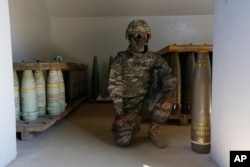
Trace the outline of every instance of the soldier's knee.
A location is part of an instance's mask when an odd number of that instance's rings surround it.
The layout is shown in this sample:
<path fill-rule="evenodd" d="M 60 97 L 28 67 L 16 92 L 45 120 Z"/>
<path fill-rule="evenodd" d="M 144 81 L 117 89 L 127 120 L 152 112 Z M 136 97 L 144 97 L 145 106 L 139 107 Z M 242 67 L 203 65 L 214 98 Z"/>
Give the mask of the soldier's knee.
<path fill-rule="evenodd" d="M 168 110 L 160 108 L 156 108 L 153 112 L 152 117 L 153 120 L 158 123 L 165 123 L 167 120 L 171 112 L 171 109 L 166 109 Z"/>

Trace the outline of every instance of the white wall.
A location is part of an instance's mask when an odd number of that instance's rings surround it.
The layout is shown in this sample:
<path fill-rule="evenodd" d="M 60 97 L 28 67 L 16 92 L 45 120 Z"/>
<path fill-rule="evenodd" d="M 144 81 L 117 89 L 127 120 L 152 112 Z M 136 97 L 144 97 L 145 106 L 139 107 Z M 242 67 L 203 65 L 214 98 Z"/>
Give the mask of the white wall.
<path fill-rule="evenodd" d="M 212 110 L 212 116 L 211 120 L 212 130 L 212 148 L 211 157 L 217 162 L 219 166 L 224 167 L 229 166 L 229 150 L 250 150 L 250 129 L 249 131 L 250 123 L 249 119 L 250 117 L 250 58 L 249 54 L 250 42 L 250 20 L 249 18 L 250 12 L 249 8 L 250 4 L 250 0 L 244 0 L 240 1 L 216 1 L 214 19 L 214 46 L 213 71 Z"/>
<path fill-rule="evenodd" d="M 51 61 L 53 58 L 51 45 L 50 24 L 50 19 L 44 0 L 9 0 L 10 11 L 11 29 L 12 42 L 13 52 L 13 62 L 19 62 L 23 60 L 26 61 L 32 61 L 32 59 L 40 59 L 44 61 Z"/>
<path fill-rule="evenodd" d="M 14 96 L 13 76 L 12 67 L 12 60 L 11 43 L 10 30 L 9 11 L 8 0 L 0 0 L 0 37 L 1 35 L 0 42 L 0 75 L 2 78 L 0 84 L 0 98 L 1 114 L 4 114 L 0 118 L 0 133 L 1 131 L 0 138 L 0 167 L 4 167 L 13 160 L 15 159 L 17 153 L 16 148 L 16 138 L 15 119 Z"/>
<path fill-rule="evenodd" d="M 89 84 L 91 79 L 92 64 L 94 55 L 98 56 L 99 68 L 101 72 L 101 91 L 102 95 L 106 95 L 106 90 L 109 56 L 116 56 L 117 52 L 123 50 L 127 49 L 128 43 L 125 39 L 125 33 L 128 23 L 134 19 L 143 19 L 147 21 L 152 31 L 152 38 L 149 43 L 150 50 L 157 51 L 168 45 L 175 43 L 178 44 L 187 44 L 191 43 L 196 44 L 212 44 L 213 32 L 213 16 L 209 15 L 205 15 L 203 16 L 163 16 L 133 17 L 96 17 L 88 18 L 78 17 L 58 18 L 60 17 L 51 18 L 51 25 L 52 43 L 54 50 L 54 55 L 58 55 L 63 57 L 63 60 L 67 62 L 82 63 L 89 65 Z"/>

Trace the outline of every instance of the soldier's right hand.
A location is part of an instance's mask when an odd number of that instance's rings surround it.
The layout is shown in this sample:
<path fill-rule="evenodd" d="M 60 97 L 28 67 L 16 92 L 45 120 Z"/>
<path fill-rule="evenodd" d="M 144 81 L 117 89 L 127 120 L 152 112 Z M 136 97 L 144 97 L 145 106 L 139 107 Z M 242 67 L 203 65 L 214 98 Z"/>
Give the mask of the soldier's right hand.
<path fill-rule="evenodd" d="M 165 92 L 159 101 L 161 105 L 162 108 L 165 109 L 170 109 L 172 107 L 173 103 L 173 97 L 169 95 L 166 93 Z"/>
<path fill-rule="evenodd" d="M 126 117 L 122 114 L 118 115 L 116 115 L 115 118 L 115 124 L 120 127 L 125 126 L 125 125 L 127 122 L 127 121 Z"/>

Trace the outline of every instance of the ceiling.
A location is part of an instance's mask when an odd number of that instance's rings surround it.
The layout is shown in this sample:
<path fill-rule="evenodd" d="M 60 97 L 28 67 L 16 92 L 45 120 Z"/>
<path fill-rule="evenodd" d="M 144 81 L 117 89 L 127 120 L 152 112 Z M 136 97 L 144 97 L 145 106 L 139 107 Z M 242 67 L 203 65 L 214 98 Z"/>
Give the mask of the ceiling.
<path fill-rule="evenodd" d="M 213 15 L 214 5 L 214 0 L 44 0 L 48 9 L 49 13 L 51 17 L 107 17 L 140 16 L 161 16 L 184 15 Z"/>

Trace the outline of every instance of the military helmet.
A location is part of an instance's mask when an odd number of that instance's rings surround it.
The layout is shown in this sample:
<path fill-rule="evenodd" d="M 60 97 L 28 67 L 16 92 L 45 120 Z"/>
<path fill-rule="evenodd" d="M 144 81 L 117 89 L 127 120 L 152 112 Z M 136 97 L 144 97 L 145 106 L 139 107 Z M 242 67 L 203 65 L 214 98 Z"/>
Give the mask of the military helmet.
<path fill-rule="evenodd" d="M 148 37 L 149 40 L 151 36 L 151 32 L 149 27 L 147 23 L 143 20 L 134 20 L 130 22 L 127 28 L 126 33 L 126 39 L 129 39 L 129 35 L 134 33 L 137 32 L 143 32 L 147 33 Z"/>

